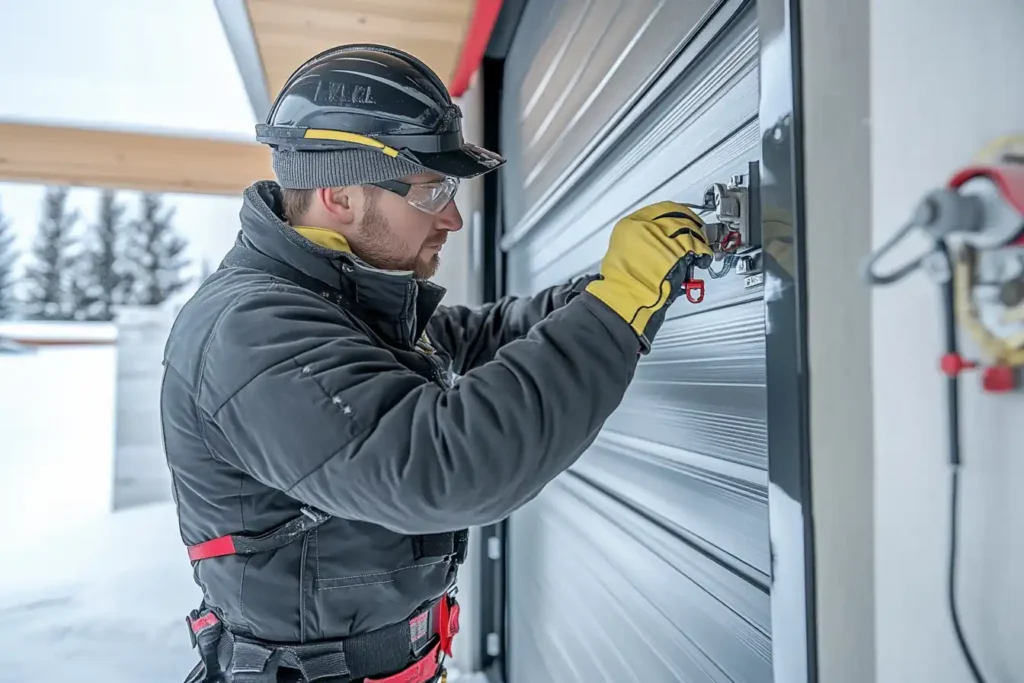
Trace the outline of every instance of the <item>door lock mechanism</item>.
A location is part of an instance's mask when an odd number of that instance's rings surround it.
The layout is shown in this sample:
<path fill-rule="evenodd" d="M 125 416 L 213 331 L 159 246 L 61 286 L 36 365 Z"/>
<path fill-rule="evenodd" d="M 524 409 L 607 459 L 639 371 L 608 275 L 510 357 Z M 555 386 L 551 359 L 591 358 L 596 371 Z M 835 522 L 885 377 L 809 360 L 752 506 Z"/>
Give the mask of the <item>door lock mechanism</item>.
<path fill-rule="evenodd" d="M 713 215 L 714 219 L 706 223 L 705 228 L 715 254 L 715 260 L 720 261 L 728 254 L 739 252 L 752 246 L 751 242 L 749 189 L 746 175 L 734 175 L 729 183 L 714 183 L 705 190 L 704 199 L 704 209 Z"/>
<path fill-rule="evenodd" d="M 713 183 L 706 188 L 701 206 L 690 206 L 699 210 L 705 222 L 705 231 L 714 255 L 714 262 L 723 264 L 716 268 L 708 268 L 711 278 L 720 278 L 736 268 L 737 273 L 747 276 L 747 281 L 756 281 L 761 269 L 760 256 L 760 219 L 757 215 L 758 162 L 750 162 L 747 174 L 736 174 L 726 183 Z"/>

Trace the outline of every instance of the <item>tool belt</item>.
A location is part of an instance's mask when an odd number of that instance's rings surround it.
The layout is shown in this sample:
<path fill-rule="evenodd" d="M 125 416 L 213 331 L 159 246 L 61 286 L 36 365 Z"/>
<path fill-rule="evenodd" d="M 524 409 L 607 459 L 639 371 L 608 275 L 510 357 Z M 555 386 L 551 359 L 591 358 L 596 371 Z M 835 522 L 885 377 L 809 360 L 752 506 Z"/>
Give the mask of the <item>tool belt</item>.
<path fill-rule="evenodd" d="M 193 647 L 199 650 L 201 661 L 186 679 L 186 683 L 278 683 L 280 669 L 291 670 L 294 680 L 312 683 L 321 680 L 333 683 L 431 683 L 444 678 L 443 656 L 451 656 L 451 641 L 458 631 L 459 609 L 453 589 L 405 621 L 367 633 L 336 640 L 296 644 L 271 643 L 229 630 L 215 612 L 205 607 L 192 611 L 186 619 Z M 259 536 L 226 535 L 187 547 L 191 562 L 229 555 L 253 555 L 274 551 L 291 543 L 330 520 L 330 515 L 311 507 L 303 507 L 300 515 Z M 411 537 L 416 558 L 452 555 L 457 565 L 465 562 L 468 545 L 468 529 L 452 532 Z"/>
<path fill-rule="evenodd" d="M 234 632 L 227 628 L 214 612 L 208 609 L 194 610 L 187 619 L 193 644 L 200 652 L 201 662 L 186 679 L 186 683 L 276 683 L 280 680 L 340 683 L 431 683 L 445 680 L 444 657 L 451 656 L 451 643 L 459 628 L 459 606 L 453 594 L 446 594 L 426 608 L 418 612 L 409 620 L 370 632 L 342 639 L 301 644 L 272 643 Z M 294 678 L 284 678 L 282 669 Z"/>

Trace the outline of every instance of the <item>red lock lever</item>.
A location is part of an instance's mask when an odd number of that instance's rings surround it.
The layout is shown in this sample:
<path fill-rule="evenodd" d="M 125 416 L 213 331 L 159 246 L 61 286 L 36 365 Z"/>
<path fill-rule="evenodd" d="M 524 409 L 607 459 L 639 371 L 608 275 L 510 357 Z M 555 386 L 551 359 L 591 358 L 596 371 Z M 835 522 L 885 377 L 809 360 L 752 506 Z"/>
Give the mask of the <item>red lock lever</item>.
<path fill-rule="evenodd" d="M 704 297 L 704 281 L 697 279 L 695 280 L 691 280 L 684 283 L 684 290 L 688 301 L 695 304 L 700 303 Z"/>
<path fill-rule="evenodd" d="M 722 252 L 728 253 L 737 250 L 742 244 L 742 234 L 738 231 L 729 231 L 721 241 L 719 247 Z"/>
<path fill-rule="evenodd" d="M 686 279 L 683 283 L 682 288 L 688 301 L 694 304 L 700 303 L 704 299 L 705 287 L 704 280 L 693 277 L 693 266 L 692 264 L 687 267 L 687 275 Z"/>

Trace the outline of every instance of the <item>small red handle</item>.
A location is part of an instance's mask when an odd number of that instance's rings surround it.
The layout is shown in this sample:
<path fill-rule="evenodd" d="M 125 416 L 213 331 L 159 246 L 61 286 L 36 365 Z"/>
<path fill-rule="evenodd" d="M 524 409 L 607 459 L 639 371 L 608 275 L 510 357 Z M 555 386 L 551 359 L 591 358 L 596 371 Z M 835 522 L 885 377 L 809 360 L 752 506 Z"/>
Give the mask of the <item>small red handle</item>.
<path fill-rule="evenodd" d="M 691 279 L 683 283 L 683 287 L 687 300 L 694 304 L 700 303 L 703 300 L 705 291 L 704 286 L 704 281 L 700 279 Z"/>
<path fill-rule="evenodd" d="M 940 367 L 943 373 L 949 377 L 955 377 L 965 370 L 977 368 L 977 364 L 966 359 L 958 353 L 948 353 L 943 355 L 940 361 Z"/>
<path fill-rule="evenodd" d="M 742 242 L 742 236 L 740 232 L 736 231 L 730 231 L 721 242 L 720 247 L 721 251 L 725 252 L 729 252 L 734 250 L 741 246 Z"/>

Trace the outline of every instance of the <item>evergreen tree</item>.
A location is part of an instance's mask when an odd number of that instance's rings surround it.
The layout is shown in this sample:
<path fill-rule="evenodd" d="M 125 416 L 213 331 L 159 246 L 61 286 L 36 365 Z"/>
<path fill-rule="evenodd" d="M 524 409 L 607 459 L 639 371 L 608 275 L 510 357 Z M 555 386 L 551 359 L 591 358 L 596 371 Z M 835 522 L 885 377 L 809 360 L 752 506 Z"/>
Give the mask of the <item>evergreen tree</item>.
<path fill-rule="evenodd" d="M 18 255 L 14 248 L 14 240 L 13 229 L 10 223 L 6 218 L 0 205 L 0 319 L 7 319 L 14 316 L 17 303 L 14 290 L 15 282 L 14 270 Z"/>
<path fill-rule="evenodd" d="M 129 255 L 132 262 L 132 302 L 144 306 L 156 306 L 162 304 L 187 285 L 189 281 L 181 272 L 190 264 L 184 253 L 188 246 L 187 240 L 177 233 L 173 225 L 174 209 L 163 207 L 163 199 L 159 194 L 142 194 L 140 208 L 140 217 L 132 223 L 132 232 Z"/>
<path fill-rule="evenodd" d="M 74 303 L 70 288 L 74 258 L 75 241 L 72 233 L 80 214 L 67 208 L 68 187 L 49 187 L 45 192 L 43 214 L 32 250 L 33 261 L 26 270 L 25 277 L 27 285 L 26 308 L 28 316 L 35 319 L 52 320 L 68 320 L 73 318 Z"/>
<path fill-rule="evenodd" d="M 132 275 L 126 268 L 124 261 L 125 242 L 126 238 L 125 206 L 117 200 L 116 192 L 104 189 L 100 196 L 97 219 L 91 226 L 88 245 L 79 262 L 80 267 L 72 287 L 74 299 L 76 303 L 75 317 L 79 319 L 109 321 L 114 319 L 114 307 L 127 302 L 132 282 Z"/>

